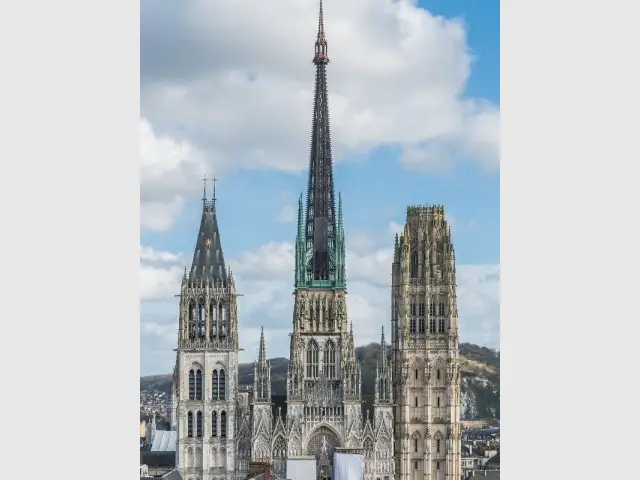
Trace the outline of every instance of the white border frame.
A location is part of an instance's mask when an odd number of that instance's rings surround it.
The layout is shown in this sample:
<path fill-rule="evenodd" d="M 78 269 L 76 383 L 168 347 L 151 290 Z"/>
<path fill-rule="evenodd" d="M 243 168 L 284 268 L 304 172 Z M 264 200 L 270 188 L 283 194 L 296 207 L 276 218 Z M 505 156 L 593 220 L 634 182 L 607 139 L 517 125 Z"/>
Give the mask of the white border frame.
<path fill-rule="evenodd" d="M 29 478 L 41 465 L 73 475 L 110 478 L 138 468 L 139 389 L 139 303 L 138 299 L 139 231 L 138 141 L 139 5 L 134 2 L 4 2 L 0 11 L 0 47 L 4 69 L 0 91 L 2 250 L 3 303 L 2 395 L 4 444 L 3 477 Z M 502 466 L 507 478 L 634 478 L 635 379 L 637 359 L 636 284 L 633 280 L 638 264 L 637 191 L 639 76 L 638 60 L 640 1 L 578 2 L 507 0 L 502 2 L 501 92 L 502 138 L 502 377 Z"/>
<path fill-rule="evenodd" d="M 636 421 L 637 334 L 636 291 L 633 279 L 638 266 L 638 215 L 633 205 L 639 205 L 636 166 L 640 159 L 638 132 L 640 69 L 637 65 L 639 34 L 640 1 L 595 2 L 591 1 L 510 0 L 501 2 L 501 377 L 501 467 L 505 479 L 622 479 L 639 477 L 633 464 L 637 448 L 633 438 Z"/>
<path fill-rule="evenodd" d="M 3 65 L 0 83 L 0 204 L 2 223 L 2 362 L 2 476 L 7 479 L 39 477 L 42 469 L 55 476 L 78 478 L 134 478 L 139 467 L 139 302 L 139 4 L 135 2 L 88 2 L 64 0 L 53 2 L 2 2 L 0 9 L 0 55 Z"/>

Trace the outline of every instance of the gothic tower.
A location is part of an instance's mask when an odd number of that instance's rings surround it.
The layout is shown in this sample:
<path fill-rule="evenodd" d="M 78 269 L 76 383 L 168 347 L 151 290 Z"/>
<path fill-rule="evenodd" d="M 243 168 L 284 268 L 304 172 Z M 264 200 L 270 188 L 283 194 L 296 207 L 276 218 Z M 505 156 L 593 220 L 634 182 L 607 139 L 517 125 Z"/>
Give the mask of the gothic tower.
<path fill-rule="evenodd" d="M 181 285 L 180 300 L 178 345 L 173 387 L 172 416 L 178 435 L 177 448 L 177 465 L 183 477 L 205 480 L 212 478 L 232 478 L 235 467 L 235 418 L 238 371 L 238 327 L 235 283 L 231 271 L 226 269 L 217 220 L 215 192 L 213 200 L 206 200 L 206 185 L 202 209 L 202 216 L 191 267 L 189 271 L 185 270 Z"/>
<path fill-rule="evenodd" d="M 380 358 L 377 364 L 374 392 L 374 408 L 373 439 L 375 439 L 375 450 L 365 445 L 365 452 L 373 450 L 374 458 L 365 466 L 365 480 L 383 479 L 388 480 L 394 478 L 393 444 L 393 380 L 392 367 L 388 357 L 389 351 L 385 338 L 384 329 L 382 329 L 381 340 Z"/>
<path fill-rule="evenodd" d="M 271 388 L 270 365 L 266 355 L 266 347 L 264 337 L 264 331 L 261 330 L 258 358 L 254 365 L 254 371 L 252 421 L 252 461 L 270 461 L 272 450 L 271 446 L 273 421 L 271 407 Z"/>
<path fill-rule="evenodd" d="M 316 71 L 307 196 L 304 210 L 302 195 L 299 200 L 298 223 L 295 251 L 295 304 L 290 349 L 290 364 L 287 382 L 288 457 L 292 458 L 312 455 L 319 459 L 325 445 L 329 463 L 336 447 L 361 448 L 361 370 L 356 360 L 352 334 L 347 319 L 345 268 L 345 238 L 342 220 L 342 204 L 340 195 L 336 209 L 331 148 L 326 70 L 329 60 L 323 20 L 323 8 L 321 0 L 317 36 L 313 61 Z"/>
<path fill-rule="evenodd" d="M 460 376 L 455 256 L 450 229 L 445 218 L 443 206 L 408 206 L 406 223 L 402 235 L 396 236 L 392 272 L 392 341 L 395 394 L 394 421 L 396 474 L 400 480 L 457 480 L 461 478 Z"/>

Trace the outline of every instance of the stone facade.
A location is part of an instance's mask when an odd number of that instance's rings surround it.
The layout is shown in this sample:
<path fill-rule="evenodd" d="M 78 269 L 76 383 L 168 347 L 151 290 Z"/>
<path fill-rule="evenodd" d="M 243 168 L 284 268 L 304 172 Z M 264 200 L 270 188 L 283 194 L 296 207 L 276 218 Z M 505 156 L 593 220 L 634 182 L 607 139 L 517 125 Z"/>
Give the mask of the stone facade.
<path fill-rule="evenodd" d="M 394 417 L 396 472 L 400 480 L 418 479 L 433 480 L 460 479 L 461 472 L 460 377 L 455 255 L 450 232 L 441 206 L 408 207 L 406 224 L 402 235 L 396 237 L 392 275 L 392 337 L 394 376 L 397 380 L 395 393 L 396 403 Z"/>

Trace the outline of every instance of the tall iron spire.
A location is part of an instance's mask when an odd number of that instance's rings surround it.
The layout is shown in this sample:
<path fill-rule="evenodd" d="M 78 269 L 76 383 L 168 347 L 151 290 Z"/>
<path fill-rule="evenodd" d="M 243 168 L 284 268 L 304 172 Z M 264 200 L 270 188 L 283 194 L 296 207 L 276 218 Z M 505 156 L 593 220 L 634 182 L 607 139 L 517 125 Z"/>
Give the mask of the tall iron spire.
<path fill-rule="evenodd" d="M 335 281 L 338 268 L 335 256 L 337 231 L 335 205 L 328 102 L 326 71 L 326 66 L 329 62 L 323 19 L 323 4 L 320 0 L 318 30 L 313 61 L 316 67 L 316 72 L 310 152 L 310 156 L 305 228 L 306 263 L 304 267 L 306 280 L 313 282 Z"/>

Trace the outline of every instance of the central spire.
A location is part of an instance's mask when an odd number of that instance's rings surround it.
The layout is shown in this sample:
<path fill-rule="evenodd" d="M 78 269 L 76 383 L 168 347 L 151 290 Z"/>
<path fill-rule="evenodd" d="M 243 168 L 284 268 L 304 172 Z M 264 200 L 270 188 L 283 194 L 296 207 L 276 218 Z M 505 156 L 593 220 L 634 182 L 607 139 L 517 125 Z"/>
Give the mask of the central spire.
<path fill-rule="evenodd" d="M 318 29 L 313 62 L 316 67 L 313 116 L 311 138 L 307 200 L 304 218 L 299 218 L 299 254 L 297 265 L 296 286 L 344 286 L 344 276 L 341 219 L 337 218 L 334 191 L 326 70 L 329 61 L 323 16 L 323 4 L 320 0 Z"/>

